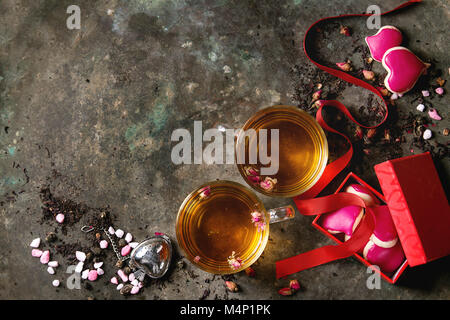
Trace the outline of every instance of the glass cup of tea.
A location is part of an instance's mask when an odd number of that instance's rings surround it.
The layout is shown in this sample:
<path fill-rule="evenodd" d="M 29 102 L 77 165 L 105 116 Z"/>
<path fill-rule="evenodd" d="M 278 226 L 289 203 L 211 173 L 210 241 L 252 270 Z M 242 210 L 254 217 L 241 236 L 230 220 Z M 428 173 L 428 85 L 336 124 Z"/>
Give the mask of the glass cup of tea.
<path fill-rule="evenodd" d="M 296 107 L 279 105 L 266 108 L 259 111 L 248 119 L 236 136 L 235 151 L 236 162 L 240 173 L 246 182 L 255 190 L 268 196 L 281 197 L 292 197 L 300 195 L 312 187 L 320 178 L 327 164 L 328 158 L 328 145 L 324 131 L 312 116 Z M 278 159 L 271 159 L 270 163 L 262 163 L 260 155 L 265 154 L 270 155 L 275 143 L 277 143 L 278 151 Z M 275 174 L 264 175 L 262 169 L 275 166 L 279 169 Z M 261 136 L 257 133 L 266 131 L 266 143 L 261 143 Z M 273 129 L 278 129 L 278 139 L 273 139 Z M 257 159 L 250 157 L 251 152 L 257 152 Z M 255 135 L 248 135 L 252 130 Z"/>
<path fill-rule="evenodd" d="M 268 241 L 269 231 L 269 224 L 294 218 L 295 210 L 290 206 L 267 210 L 252 190 L 238 183 L 230 181 L 214 181 L 202 185 L 188 195 L 179 209 L 176 221 L 176 234 L 178 242 L 186 257 L 195 265 L 205 271 L 215 274 L 231 274 L 244 270 L 254 263 L 261 255 Z"/>

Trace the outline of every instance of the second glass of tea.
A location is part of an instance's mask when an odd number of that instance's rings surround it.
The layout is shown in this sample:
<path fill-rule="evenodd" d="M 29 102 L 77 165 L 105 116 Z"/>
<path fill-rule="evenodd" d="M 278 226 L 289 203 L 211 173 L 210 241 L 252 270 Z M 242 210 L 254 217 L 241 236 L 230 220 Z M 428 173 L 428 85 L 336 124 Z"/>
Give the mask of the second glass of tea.
<path fill-rule="evenodd" d="M 282 197 L 292 197 L 302 194 L 312 187 L 320 178 L 326 166 L 328 159 L 328 146 L 325 133 L 315 119 L 304 111 L 292 106 L 280 106 L 267 107 L 259 111 L 246 122 L 236 138 L 235 151 L 237 166 L 242 176 L 249 185 L 257 191 L 269 196 Z M 258 154 L 263 151 L 267 154 L 271 154 L 271 147 L 273 142 L 271 138 L 271 129 L 278 129 L 278 142 L 279 154 L 277 166 L 279 172 L 268 176 L 261 175 L 261 169 L 275 164 L 274 163 L 262 164 L 259 157 L 255 163 L 250 163 L 249 151 L 252 144 L 257 146 Z M 262 129 L 266 129 L 267 135 L 267 143 L 262 145 L 253 140 L 259 138 L 258 132 Z M 253 129 L 257 135 L 247 137 L 243 135 Z M 265 146 L 268 150 L 259 150 Z M 246 161 L 237 161 L 240 157 Z"/>
<path fill-rule="evenodd" d="M 252 190 L 240 184 L 230 181 L 214 181 L 202 185 L 188 195 L 179 209 L 176 222 L 176 232 L 178 243 L 183 250 L 187 258 L 196 266 L 208 272 L 216 274 L 230 274 L 244 270 L 256 261 L 262 253 L 268 241 L 269 231 L 269 224 L 293 218 L 295 213 L 294 209 L 290 206 L 267 210 Z"/>

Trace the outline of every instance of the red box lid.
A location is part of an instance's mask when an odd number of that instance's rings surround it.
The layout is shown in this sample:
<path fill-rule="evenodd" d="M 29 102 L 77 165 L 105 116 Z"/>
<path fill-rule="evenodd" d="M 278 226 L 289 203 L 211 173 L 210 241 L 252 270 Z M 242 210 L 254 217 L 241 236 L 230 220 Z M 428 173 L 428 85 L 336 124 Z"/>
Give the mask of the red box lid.
<path fill-rule="evenodd" d="M 430 154 L 426 153 L 415 155 L 387 161 L 374 166 L 374 168 L 397 230 L 399 238 L 410 266 L 416 266 L 450 254 L 450 207 Z"/>

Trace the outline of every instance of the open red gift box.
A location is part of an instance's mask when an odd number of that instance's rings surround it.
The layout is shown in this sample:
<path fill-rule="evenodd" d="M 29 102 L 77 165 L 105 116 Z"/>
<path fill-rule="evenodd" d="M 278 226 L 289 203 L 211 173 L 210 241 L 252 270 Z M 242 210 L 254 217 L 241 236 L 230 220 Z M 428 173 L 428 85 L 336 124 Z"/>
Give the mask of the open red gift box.
<path fill-rule="evenodd" d="M 393 274 L 386 274 L 375 268 L 359 254 L 355 252 L 354 256 L 365 265 L 370 267 L 389 283 L 395 283 L 407 267 L 419 265 L 450 254 L 450 208 L 443 188 L 429 152 L 387 161 L 374 166 L 383 194 L 373 188 L 353 173 L 348 174 L 335 193 L 343 192 L 348 185 L 358 183 L 368 188 L 384 204 L 388 206 L 400 240 L 406 259 Z M 317 215 L 312 225 L 337 243 L 342 244 L 343 239 L 336 235 L 330 233 L 321 226 L 321 215 Z"/>

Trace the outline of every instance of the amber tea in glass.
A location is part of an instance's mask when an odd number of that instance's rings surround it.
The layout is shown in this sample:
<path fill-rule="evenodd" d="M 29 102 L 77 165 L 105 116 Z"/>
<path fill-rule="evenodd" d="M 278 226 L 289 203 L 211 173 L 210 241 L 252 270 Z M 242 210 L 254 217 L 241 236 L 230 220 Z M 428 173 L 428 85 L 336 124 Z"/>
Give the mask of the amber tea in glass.
<path fill-rule="evenodd" d="M 294 216 L 294 209 L 290 207 L 278 208 L 267 211 L 261 202 L 251 190 L 237 183 L 229 181 L 215 181 L 203 185 L 191 193 L 184 201 L 179 210 L 176 223 L 176 229 L 177 239 L 187 258 L 200 268 L 206 271 L 217 274 L 229 274 L 241 271 L 256 261 L 263 251 L 268 241 L 269 229 L 269 223 L 285 220 Z"/>
<path fill-rule="evenodd" d="M 245 150 L 245 162 L 237 164 L 240 172 L 249 185 L 258 191 L 269 196 L 293 197 L 303 193 L 313 186 L 321 176 L 326 166 L 328 158 L 328 147 L 326 137 L 322 129 L 313 117 L 298 108 L 290 106 L 274 106 L 260 110 L 245 123 L 237 138 L 236 149 L 236 155 L 238 159 L 240 150 Z M 271 129 L 278 129 L 279 134 L 278 143 L 279 148 L 278 167 L 278 172 L 268 177 L 258 175 L 263 166 L 259 160 L 253 164 L 249 162 L 248 152 L 251 143 L 257 143 L 251 139 L 257 139 L 258 135 L 248 139 L 240 139 L 240 134 L 252 128 L 257 134 L 260 129 L 267 129 L 267 150 L 263 151 L 270 155 L 272 142 L 271 139 Z M 258 143 L 257 148 L 262 147 Z M 259 154 L 261 150 L 257 149 Z"/>

